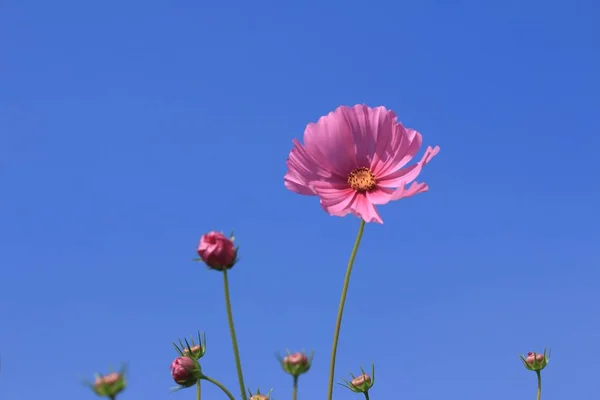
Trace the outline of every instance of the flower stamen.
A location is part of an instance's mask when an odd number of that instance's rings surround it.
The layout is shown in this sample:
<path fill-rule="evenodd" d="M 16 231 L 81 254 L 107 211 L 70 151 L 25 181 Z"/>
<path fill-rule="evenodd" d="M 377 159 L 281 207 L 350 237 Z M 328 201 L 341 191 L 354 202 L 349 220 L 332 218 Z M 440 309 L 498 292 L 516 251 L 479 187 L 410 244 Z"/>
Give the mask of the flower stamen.
<path fill-rule="evenodd" d="M 377 184 L 375 176 L 370 169 L 365 167 L 361 167 L 353 170 L 348 176 L 347 181 L 351 188 L 356 191 L 360 193 L 364 193 L 369 191 L 373 189 Z"/>

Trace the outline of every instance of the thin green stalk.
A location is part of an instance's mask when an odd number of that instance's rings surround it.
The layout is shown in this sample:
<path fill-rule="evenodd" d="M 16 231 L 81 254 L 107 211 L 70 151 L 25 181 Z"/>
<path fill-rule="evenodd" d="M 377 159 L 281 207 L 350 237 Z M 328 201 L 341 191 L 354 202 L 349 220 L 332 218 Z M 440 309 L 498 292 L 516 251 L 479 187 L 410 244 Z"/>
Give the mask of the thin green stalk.
<path fill-rule="evenodd" d="M 333 342 L 331 356 L 329 375 L 328 395 L 326 399 L 332 400 L 333 389 L 336 357 L 338 343 L 341 326 L 344 307 L 349 285 L 352 270 L 354 262 L 362 237 L 365 225 L 365 221 L 361 220 L 358 233 L 350 257 L 348 264 L 344 281 L 337 317 Z"/>
<path fill-rule="evenodd" d="M 206 381 L 210 382 L 218 387 L 227 395 L 230 400 L 235 400 L 234 396 L 229 392 L 225 386 L 216 380 L 204 375 L 201 379 L 208 380 Z"/>
<path fill-rule="evenodd" d="M 201 381 L 200 378 L 197 382 L 196 387 L 197 385 L 197 397 L 196 395 L 197 400 L 201 400 Z"/>
<path fill-rule="evenodd" d="M 298 376 L 296 375 L 294 376 L 293 377 L 293 391 L 292 400 L 297 400 L 298 386 Z"/>
<path fill-rule="evenodd" d="M 368 392 L 369 391 L 365 392 L 364 391 L 365 399 L 366 400 L 370 400 Z"/>
<path fill-rule="evenodd" d="M 233 350 L 235 359 L 238 378 L 241 394 L 243 400 L 247 400 L 247 395 L 246 395 L 240 358 L 238 345 L 235 331 L 231 305 L 228 279 L 227 270 L 223 270 L 224 284 L 224 288 L 226 304 L 228 319 L 232 341 Z"/>
<path fill-rule="evenodd" d="M 536 371 L 538 384 L 537 387 L 537 395 L 536 399 L 539 400 L 541 399 L 542 381 L 541 380 L 541 371 Z"/>

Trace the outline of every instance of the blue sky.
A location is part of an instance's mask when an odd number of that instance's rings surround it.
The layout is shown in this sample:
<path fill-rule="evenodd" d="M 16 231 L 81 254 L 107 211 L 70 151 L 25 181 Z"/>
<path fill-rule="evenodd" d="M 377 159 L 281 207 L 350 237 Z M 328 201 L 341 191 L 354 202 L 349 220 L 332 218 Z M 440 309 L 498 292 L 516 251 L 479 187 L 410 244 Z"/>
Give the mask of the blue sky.
<path fill-rule="evenodd" d="M 599 6 L 592 1 L 335 1 L 68 1 L 6 1 L 0 13 L 0 259 L 2 275 L 0 282 L 0 399 L 11 400 L 95 398 L 80 380 L 128 362 L 130 384 L 120 399 L 194 399 L 193 390 L 170 394 L 169 364 L 175 355 L 170 342 L 200 329 L 206 331 L 209 347 L 203 365 L 206 372 L 238 393 L 219 274 L 191 262 L 200 235 L 209 230 L 236 230 L 242 260 L 231 273 L 233 303 L 247 385 L 273 388 L 277 400 L 290 399 L 291 380 L 280 370 L 273 353 L 287 349 L 316 349 L 313 370 L 301 378 L 300 399 L 325 398 L 329 352 L 344 269 L 359 223 L 355 217 L 330 217 L 320 209 L 317 199 L 295 195 L 284 188 L 285 161 L 293 138 L 302 136 L 305 125 L 342 104 L 384 105 L 395 110 L 405 124 L 423 133 L 425 145 L 440 145 L 441 153 L 423 170 L 430 192 L 380 208 L 385 225 L 368 224 L 356 263 L 342 331 L 337 378 L 375 361 L 378 372 L 371 399 L 448 399 L 477 400 L 534 399 L 536 375 L 523 368 L 516 354 L 552 346 L 554 359 L 544 373 L 544 399 L 600 398 L 594 359 L 600 351 L 600 230 L 598 164 L 600 117 Z M 335 400 L 361 398 L 337 386 Z M 223 398 L 214 388 L 206 387 L 205 398 Z"/>

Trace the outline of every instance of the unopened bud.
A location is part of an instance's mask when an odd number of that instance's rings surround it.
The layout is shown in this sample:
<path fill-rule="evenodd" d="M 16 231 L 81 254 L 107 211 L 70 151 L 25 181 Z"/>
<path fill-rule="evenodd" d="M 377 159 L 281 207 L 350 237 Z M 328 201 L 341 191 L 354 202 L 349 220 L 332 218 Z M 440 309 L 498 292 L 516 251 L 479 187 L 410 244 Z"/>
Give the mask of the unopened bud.
<path fill-rule="evenodd" d="M 95 381 L 93 385 L 93 389 L 96 394 L 102 397 L 115 398 L 117 394 L 118 394 L 124 390 L 126 386 L 126 382 L 122 373 L 113 372 L 103 376 L 97 374 Z"/>
<path fill-rule="evenodd" d="M 206 338 L 205 334 L 199 331 L 197 335 L 197 342 L 192 335 L 189 342 L 187 338 L 183 340 L 179 339 L 179 346 L 173 342 L 174 347 L 180 356 L 187 356 L 192 358 L 198 360 L 204 356 L 206 352 Z"/>
<path fill-rule="evenodd" d="M 189 387 L 194 385 L 202 376 L 199 364 L 196 360 L 187 356 L 176 358 L 172 363 L 170 367 L 172 377 L 176 383 L 184 387 Z"/>
<path fill-rule="evenodd" d="M 349 381 L 344 380 L 344 384 L 343 385 L 352 391 L 356 393 L 367 393 L 371 389 L 374 384 L 374 364 L 372 367 L 372 373 L 370 376 L 361 369 L 361 375 L 356 376 L 352 375 L 353 380 Z"/>
<path fill-rule="evenodd" d="M 221 233 L 212 231 L 206 234 L 201 237 L 197 250 L 197 252 L 201 259 L 209 268 L 221 271 L 229 269 L 233 267 L 237 260 L 237 250 L 235 247 L 232 239 L 227 237 Z"/>
<path fill-rule="evenodd" d="M 249 389 L 248 392 L 250 396 L 249 395 L 249 400 L 270 400 L 271 397 L 270 396 L 272 390 L 271 390 L 266 394 L 261 394 L 260 389 L 257 389 L 257 391 L 254 395 Z"/>
<path fill-rule="evenodd" d="M 284 371 L 291 375 L 296 377 L 307 372 L 310 369 L 313 356 L 312 352 L 309 358 L 305 353 L 301 352 L 297 352 L 295 353 L 289 354 L 282 359 L 280 357 L 280 362 Z"/>
<path fill-rule="evenodd" d="M 545 368 L 549 362 L 549 354 L 546 353 L 545 349 L 543 354 L 532 352 L 528 352 L 526 357 L 520 356 L 521 359 L 525 367 L 529 370 L 536 371 L 538 372 Z"/>

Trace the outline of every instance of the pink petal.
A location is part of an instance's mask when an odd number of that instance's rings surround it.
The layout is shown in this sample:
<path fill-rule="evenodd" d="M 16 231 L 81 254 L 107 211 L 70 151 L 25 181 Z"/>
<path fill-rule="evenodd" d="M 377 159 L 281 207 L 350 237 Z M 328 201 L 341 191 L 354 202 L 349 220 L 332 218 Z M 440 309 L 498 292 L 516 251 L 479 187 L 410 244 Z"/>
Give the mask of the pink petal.
<path fill-rule="evenodd" d="M 341 216 L 347 215 L 350 211 L 350 206 L 356 197 L 357 193 L 346 184 L 342 184 L 325 182 L 313 182 L 313 188 L 321 200 L 321 204 L 325 211 L 329 213 L 330 215 Z"/>
<path fill-rule="evenodd" d="M 364 194 L 358 194 L 354 202 L 351 207 L 351 210 L 354 215 L 360 217 L 366 222 L 371 222 L 384 223 L 380 216 L 375 207 L 367 198 Z"/>
<path fill-rule="evenodd" d="M 395 138 L 394 147 L 390 149 L 391 154 L 389 154 L 387 159 L 377 165 L 372 167 L 374 174 L 379 177 L 384 176 L 406 165 L 417 153 L 422 143 L 422 137 L 420 133 L 415 130 L 404 128 L 399 122 L 395 127 Z"/>
<path fill-rule="evenodd" d="M 395 191 L 391 196 L 391 200 L 398 200 L 402 198 L 410 197 L 416 195 L 416 194 L 425 192 L 429 190 L 427 184 L 421 183 L 413 182 L 407 190 L 404 186 Z"/>
<path fill-rule="evenodd" d="M 391 200 L 391 194 L 394 193 L 394 190 L 388 188 L 382 187 L 378 187 L 374 190 L 370 191 L 366 193 L 367 199 L 373 204 L 381 205 L 386 204 Z"/>
<path fill-rule="evenodd" d="M 288 171 L 284 177 L 284 181 L 285 185 L 288 189 L 300 194 L 307 195 L 315 195 L 314 191 L 310 187 L 310 182 L 317 180 L 332 179 L 332 173 L 328 171 L 321 165 L 308 153 L 303 145 L 298 141 L 295 138 L 293 142 L 294 146 L 286 163 L 288 167 Z"/>
<path fill-rule="evenodd" d="M 433 149 L 429 146 L 426 151 L 421 160 L 416 164 L 403 168 L 384 176 L 378 177 L 377 181 L 379 185 L 387 187 L 398 187 L 403 186 L 415 180 L 420 173 L 424 165 L 426 165 L 439 151 L 439 147 L 437 146 Z"/>
<path fill-rule="evenodd" d="M 365 105 L 356 105 L 352 108 L 344 107 L 342 110 L 351 129 L 352 135 L 356 148 L 356 162 L 359 167 L 370 167 L 375 151 L 378 136 L 390 137 L 395 119 L 395 114 L 387 110 L 383 107 L 370 108 Z"/>
<path fill-rule="evenodd" d="M 312 123 L 307 126 L 304 133 L 304 141 L 306 149 L 310 156 L 324 168 L 329 171 L 345 179 L 350 172 L 357 167 L 356 160 L 356 147 L 350 126 L 348 124 L 344 115 L 344 107 L 340 107 L 326 116 L 320 118 L 316 124 Z"/>

